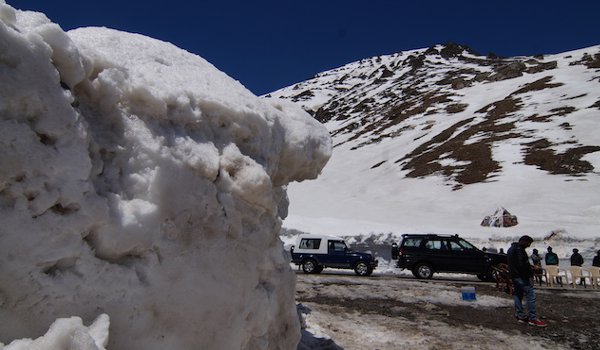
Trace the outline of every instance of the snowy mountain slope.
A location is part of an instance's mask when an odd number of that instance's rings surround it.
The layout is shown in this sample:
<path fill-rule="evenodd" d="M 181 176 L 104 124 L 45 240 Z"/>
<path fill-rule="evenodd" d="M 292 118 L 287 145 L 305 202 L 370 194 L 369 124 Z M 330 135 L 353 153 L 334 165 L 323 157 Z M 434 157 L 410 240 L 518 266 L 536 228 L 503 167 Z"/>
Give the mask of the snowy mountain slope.
<path fill-rule="evenodd" d="M 457 233 L 484 241 L 493 239 L 508 240 L 523 233 L 542 238 L 559 231 L 559 236 L 586 238 L 593 243 L 600 226 L 600 137 L 597 131 L 600 121 L 600 46 L 547 56 L 502 58 L 480 56 L 463 46 L 449 44 L 441 46 L 361 60 L 317 75 L 312 79 L 274 92 L 266 96 L 294 101 L 327 126 L 335 146 L 332 158 L 317 180 L 291 185 L 288 192 L 290 199 L 289 216 L 283 224 L 288 228 L 353 236 L 382 233 L 431 232 Z M 483 217 L 502 205 L 519 217 L 520 224 L 512 228 L 484 228 L 479 225 Z"/>

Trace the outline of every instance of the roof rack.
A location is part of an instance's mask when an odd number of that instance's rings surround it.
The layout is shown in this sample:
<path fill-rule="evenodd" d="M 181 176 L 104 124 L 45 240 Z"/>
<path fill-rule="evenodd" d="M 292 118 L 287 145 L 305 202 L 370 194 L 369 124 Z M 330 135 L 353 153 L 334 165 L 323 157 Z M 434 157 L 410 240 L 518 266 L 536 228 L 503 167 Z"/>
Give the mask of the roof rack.
<path fill-rule="evenodd" d="M 400 236 L 405 237 L 409 236 L 422 237 L 459 237 L 459 235 L 457 234 L 439 234 L 428 233 L 424 234 L 403 234 Z"/>

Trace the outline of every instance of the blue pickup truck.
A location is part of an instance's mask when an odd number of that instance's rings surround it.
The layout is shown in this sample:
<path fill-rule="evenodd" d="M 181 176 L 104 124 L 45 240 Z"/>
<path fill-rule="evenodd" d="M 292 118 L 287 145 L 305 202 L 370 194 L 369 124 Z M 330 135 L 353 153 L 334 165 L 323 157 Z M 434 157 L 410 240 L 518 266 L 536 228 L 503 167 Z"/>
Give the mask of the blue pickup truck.
<path fill-rule="evenodd" d="M 309 234 L 303 234 L 298 237 L 296 245 L 291 247 L 292 262 L 301 267 L 305 273 L 319 273 L 326 267 L 344 269 L 353 269 L 358 276 L 369 276 L 378 265 L 378 261 L 369 253 L 357 252 L 350 250 L 342 238 L 332 236 Z"/>

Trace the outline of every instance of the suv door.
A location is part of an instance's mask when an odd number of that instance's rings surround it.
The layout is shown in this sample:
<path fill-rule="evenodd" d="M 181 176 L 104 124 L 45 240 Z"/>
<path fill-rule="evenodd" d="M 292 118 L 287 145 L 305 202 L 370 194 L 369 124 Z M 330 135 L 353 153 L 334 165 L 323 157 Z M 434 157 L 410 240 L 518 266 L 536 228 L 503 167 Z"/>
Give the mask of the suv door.
<path fill-rule="evenodd" d="M 435 266 L 434 268 L 439 271 L 455 271 L 460 266 L 459 257 L 456 253 L 449 248 L 448 240 L 444 238 L 430 238 L 424 243 L 423 247 L 425 251 L 425 255 Z"/>
<path fill-rule="evenodd" d="M 477 273 L 484 273 L 486 261 L 484 253 L 468 242 L 463 239 L 459 238 L 450 241 L 450 245 L 452 250 L 456 256 L 456 262 L 459 268 L 457 271 Z"/>
<path fill-rule="evenodd" d="M 325 264 L 332 267 L 348 267 L 349 263 L 350 263 L 349 258 L 347 255 L 347 247 L 344 241 L 332 240 L 328 240 L 328 252 L 327 256 L 323 259 Z"/>

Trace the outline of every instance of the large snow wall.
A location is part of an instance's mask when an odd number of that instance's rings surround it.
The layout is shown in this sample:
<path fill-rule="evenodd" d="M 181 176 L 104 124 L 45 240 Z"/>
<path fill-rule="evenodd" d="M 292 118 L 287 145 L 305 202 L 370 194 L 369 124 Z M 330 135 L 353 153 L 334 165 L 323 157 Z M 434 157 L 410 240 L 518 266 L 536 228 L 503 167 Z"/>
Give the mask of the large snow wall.
<path fill-rule="evenodd" d="M 260 99 L 200 57 L 166 43 L 140 35 L 101 28 L 83 28 L 66 33 L 40 13 L 19 11 L 0 1 L 0 342 L 40 337 L 56 319 L 78 316 L 88 325 L 103 313 L 111 317 L 108 349 L 294 349 L 301 335 L 294 303 L 295 279 L 277 233 L 287 210 L 286 184 L 316 177 L 331 155 L 331 142 L 327 131 L 302 110 L 279 101 Z"/>

